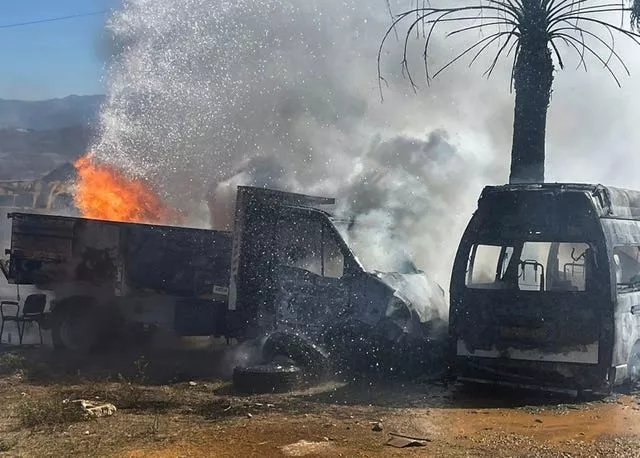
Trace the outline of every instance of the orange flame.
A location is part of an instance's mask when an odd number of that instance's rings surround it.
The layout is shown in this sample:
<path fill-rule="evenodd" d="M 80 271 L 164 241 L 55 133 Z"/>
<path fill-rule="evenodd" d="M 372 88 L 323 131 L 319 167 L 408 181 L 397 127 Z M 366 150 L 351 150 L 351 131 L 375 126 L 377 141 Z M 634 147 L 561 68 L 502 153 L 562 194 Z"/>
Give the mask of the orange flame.
<path fill-rule="evenodd" d="M 162 202 L 161 198 L 142 180 L 129 178 L 123 173 L 111 165 L 103 164 L 96 164 L 92 159 L 92 155 L 88 154 L 76 161 L 74 165 L 77 170 L 76 190 L 74 197 L 75 204 L 83 216 L 88 218 L 128 222 L 161 223 L 168 223 L 175 218 L 174 212 Z"/>

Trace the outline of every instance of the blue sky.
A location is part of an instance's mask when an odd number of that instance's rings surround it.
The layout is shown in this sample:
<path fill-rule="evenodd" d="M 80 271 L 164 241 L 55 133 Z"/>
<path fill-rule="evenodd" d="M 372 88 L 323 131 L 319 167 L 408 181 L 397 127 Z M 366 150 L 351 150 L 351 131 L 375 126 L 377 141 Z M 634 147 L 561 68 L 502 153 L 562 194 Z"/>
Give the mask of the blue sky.
<path fill-rule="evenodd" d="M 120 0 L 0 0 L 0 61 L 2 65 L 0 72 L 0 98 L 36 100 L 64 96 L 72 94 L 87 94 L 104 93 L 104 62 L 100 59 L 98 51 L 107 14 L 11 28 L 1 28 L 5 25 L 46 19 L 115 8 L 120 4 Z"/>

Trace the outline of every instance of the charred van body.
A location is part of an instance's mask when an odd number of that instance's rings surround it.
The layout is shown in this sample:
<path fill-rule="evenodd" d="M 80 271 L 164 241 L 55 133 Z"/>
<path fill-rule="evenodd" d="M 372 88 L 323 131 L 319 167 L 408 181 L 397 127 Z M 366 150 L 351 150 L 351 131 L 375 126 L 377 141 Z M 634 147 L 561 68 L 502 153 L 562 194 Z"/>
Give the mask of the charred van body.
<path fill-rule="evenodd" d="M 640 214 L 640 193 L 597 185 L 563 184 L 530 184 L 486 187 L 460 243 L 452 273 L 449 327 L 454 361 L 453 374 L 463 381 L 494 383 L 568 391 L 610 391 L 614 386 L 637 378 L 640 373 Z"/>

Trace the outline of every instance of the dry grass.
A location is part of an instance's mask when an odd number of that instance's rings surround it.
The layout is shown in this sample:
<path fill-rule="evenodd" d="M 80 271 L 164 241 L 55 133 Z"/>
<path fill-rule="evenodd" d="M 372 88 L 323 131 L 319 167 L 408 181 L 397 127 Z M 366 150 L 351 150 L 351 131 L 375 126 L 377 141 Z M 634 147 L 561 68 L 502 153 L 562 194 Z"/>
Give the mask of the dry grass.
<path fill-rule="evenodd" d="M 0 375 L 9 375 L 24 369 L 27 367 L 27 361 L 25 357 L 17 353 L 10 352 L 0 354 Z"/>
<path fill-rule="evenodd" d="M 17 405 L 16 413 L 21 426 L 28 428 L 43 426 L 65 425 L 78 422 L 85 420 L 85 416 L 79 406 L 65 399 L 56 396 L 52 398 L 36 400 L 32 399 L 24 401 Z"/>
<path fill-rule="evenodd" d="M 13 351 L 0 353 L 0 376 L 12 375 L 18 373 L 25 375 L 29 380 L 38 380 L 43 381 L 51 379 L 53 375 L 53 370 L 51 366 L 37 359 L 26 357 L 24 354 Z"/>

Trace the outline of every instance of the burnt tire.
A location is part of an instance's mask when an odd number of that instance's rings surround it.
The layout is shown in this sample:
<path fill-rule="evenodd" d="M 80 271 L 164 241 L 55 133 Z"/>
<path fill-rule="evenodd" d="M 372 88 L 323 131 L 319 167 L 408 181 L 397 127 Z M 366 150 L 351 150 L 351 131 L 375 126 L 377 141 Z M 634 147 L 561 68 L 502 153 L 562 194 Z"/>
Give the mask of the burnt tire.
<path fill-rule="evenodd" d="M 302 370 L 296 366 L 289 365 L 265 364 L 245 367 L 235 367 L 233 375 L 233 386 L 235 391 L 239 393 L 248 394 L 281 393 L 291 391 L 299 387 L 302 381 Z"/>
<path fill-rule="evenodd" d="M 275 332 L 268 337 L 263 346 L 263 359 L 268 362 L 272 362 L 280 357 L 288 358 L 305 370 L 305 375 L 317 378 L 326 375 L 330 369 L 330 363 L 329 356 L 325 351 L 302 336 L 298 334 L 283 332 Z"/>

